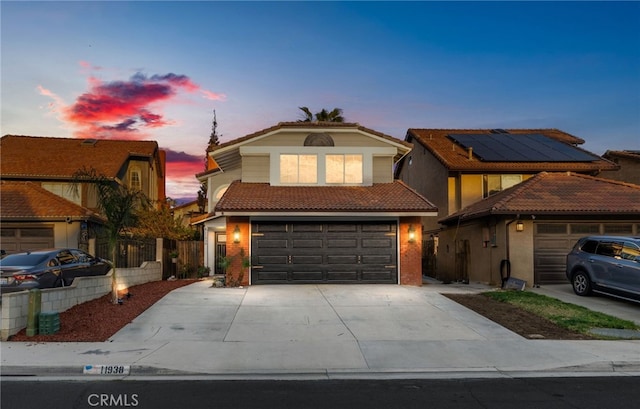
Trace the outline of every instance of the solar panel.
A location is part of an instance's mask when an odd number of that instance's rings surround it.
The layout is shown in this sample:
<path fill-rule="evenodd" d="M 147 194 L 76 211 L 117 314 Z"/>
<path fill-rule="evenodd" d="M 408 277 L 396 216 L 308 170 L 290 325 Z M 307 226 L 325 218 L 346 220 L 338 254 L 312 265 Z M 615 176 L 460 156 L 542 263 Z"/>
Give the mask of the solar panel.
<path fill-rule="evenodd" d="M 451 139 L 466 149 L 472 148 L 475 155 L 483 161 L 502 162 L 588 162 L 597 160 L 601 158 L 572 146 L 558 141 L 541 134 L 524 134 L 490 133 L 488 134 L 448 134 Z"/>

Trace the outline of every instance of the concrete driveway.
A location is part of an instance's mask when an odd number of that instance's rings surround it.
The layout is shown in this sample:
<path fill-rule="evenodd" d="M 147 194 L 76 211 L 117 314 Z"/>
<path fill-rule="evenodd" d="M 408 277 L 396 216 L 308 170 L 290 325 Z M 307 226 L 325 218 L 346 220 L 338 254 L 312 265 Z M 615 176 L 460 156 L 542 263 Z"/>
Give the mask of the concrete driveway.
<path fill-rule="evenodd" d="M 484 286 L 429 285 L 418 287 L 387 285 L 306 285 L 254 286 L 247 288 L 213 288 L 210 281 L 201 281 L 172 292 L 112 337 L 109 343 L 74 348 L 62 347 L 54 355 L 69 360 L 79 356 L 86 361 L 88 353 L 94 355 L 94 362 L 127 362 L 140 368 L 158 368 L 189 373 L 230 374 L 335 374 L 391 373 L 458 372 L 547 371 L 565 368 L 586 367 L 607 371 L 619 370 L 615 365 L 621 362 L 637 371 L 639 341 L 560 341 L 528 340 L 446 298 L 441 292 L 473 292 L 487 290 Z"/>

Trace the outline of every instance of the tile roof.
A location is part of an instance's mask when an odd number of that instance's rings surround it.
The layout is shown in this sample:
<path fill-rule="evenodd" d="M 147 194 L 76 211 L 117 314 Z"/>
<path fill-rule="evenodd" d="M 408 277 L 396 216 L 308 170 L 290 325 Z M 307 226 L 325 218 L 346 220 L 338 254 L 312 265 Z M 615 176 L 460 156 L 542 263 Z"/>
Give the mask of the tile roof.
<path fill-rule="evenodd" d="M 607 150 L 603 156 L 605 158 L 612 160 L 616 158 L 623 158 L 632 160 L 640 162 L 640 150 L 625 150 L 621 151 Z"/>
<path fill-rule="evenodd" d="M 410 149 L 412 144 L 396 138 L 370 129 L 362 126 L 356 123 L 319 122 L 281 122 L 276 125 L 236 139 L 218 145 L 211 148 L 211 152 L 217 151 L 232 145 L 247 141 L 252 139 L 281 129 L 294 128 L 334 128 L 353 129 L 372 134 L 397 144 L 403 145 Z"/>
<path fill-rule="evenodd" d="M 470 160 L 466 149 L 452 141 L 447 135 L 452 134 L 491 134 L 492 130 L 484 129 L 417 129 L 413 128 L 408 130 L 405 140 L 409 142 L 416 141 L 428 149 L 448 170 L 457 171 L 479 172 L 486 171 L 506 171 L 529 172 L 554 171 L 597 172 L 604 170 L 618 170 L 618 165 L 605 159 L 596 160 L 591 162 L 500 162 L 482 161 L 474 157 Z M 541 134 L 572 146 L 581 151 L 588 152 L 575 146 L 585 142 L 581 139 L 557 129 L 508 129 L 509 134 Z"/>
<path fill-rule="evenodd" d="M 569 172 L 557 173 L 541 172 L 528 180 L 473 204 L 438 221 L 445 224 L 492 215 L 514 215 L 518 214 L 551 215 L 589 215 L 610 216 L 614 215 L 629 216 L 636 218 L 640 217 L 640 186 L 626 183 Z"/>
<path fill-rule="evenodd" d="M 97 214 L 88 209 L 78 205 L 44 189 L 37 184 L 32 182 L 14 181 L 6 181 L 4 180 L 0 182 L 0 218 L 4 222 L 30 220 L 45 220 L 50 221 L 65 220 L 68 216 L 75 220 L 89 218 L 95 220 L 102 220 Z"/>
<path fill-rule="evenodd" d="M 437 212 L 437 208 L 422 196 L 402 182 L 385 183 L 375 184 L 371 186 L 272 186 L 266 183 L 243 183 L 235 180 L 229 187 L 216 206 L 214 212 L 277 213 L 284 215 L 306 213 L 323 213 L 368 212 L 397 214 L 433 213 Z"/>
<path fill-rule="evenodd" d="M 0 140 L 0 174 L 4 177 L 38 179 L 50 178 L 65 179 L 71 178 L 76 172 L 89 164 L 99 173 L 111 178 L 116 177 L 129 158 L 134 157 L 145 157 L 154 160 L 158 150 L 158 143 L 153 141 L 108 140 L 104 139 L 94 140 L 63 138 L 5 135 Z M 86 143 L 92 141 L 96 143 Z"/>

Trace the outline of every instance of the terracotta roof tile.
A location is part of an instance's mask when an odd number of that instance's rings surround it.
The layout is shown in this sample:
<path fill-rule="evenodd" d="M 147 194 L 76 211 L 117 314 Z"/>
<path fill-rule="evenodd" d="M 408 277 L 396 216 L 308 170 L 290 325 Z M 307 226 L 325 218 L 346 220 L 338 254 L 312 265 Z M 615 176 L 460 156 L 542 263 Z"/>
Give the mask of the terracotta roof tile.
<path fill-rule="evenodd" d="M 147 157 L 152 161 L 158 150 L 158 143 L 153 141 L 108 140 L 104 139 L 95 140 L 95 144 L 83 143 L 85 139 L 42 137 L 6 135 L 0 139 L 0 172 L 4 178 L 28 178 L 32 179 L 57 178 L 70 178 L 79 170 L 89 164 L 99 173 L 111 178 L 116 177 L 127 160 L 132 156 Z"/>
<path fill-rule="evenodd" d="M 474 157 L 470 160 L 466 149 L 452 141 L 447 135 L 452 134 L 491 134 L 491 130 L 485 129 L 409 129 L 405 139 L 410 142 L 415 140 L 426 148 L 449 170 L 475 172 L 488 171 L 506 171 L 529 172 L 554 171 L 595 172 L 605 170 L 615 170 L 619 167 L 614 163 L 603 158 L 590 162 L 500 162 L 482 161 Z M 509 134 L 541 134 L 561 142 L 569 144 L 582 151 L 587 152 L 575 146 L 585 142 L 581 139 L 557 129 L 508 129 Z"/>
<path fill-rule="evenodd" d="M 621 151 L 607 150 L 603 156 L 604 157 L 611 160 L 614 160 L 614 158 L 624 158 L 640 162 L 640 150 L 627 150 Z"/>
<path fill-rule="evenodd" d="M 418 213 L 437 212 L 437 208 L 433 204 L 403 183 L 399 181 L 388 183 L 375 184 L 371 186 L 272 186 L 266 183 L 242 183 L 236 180 L 229 187 L 216 206 L 215 212 L 271 212 L 294 213 L 325 212 L 377 212 L 400 213 Z"/>
<path fill-rule="evenodd" d="M 541 172 L 535 176 L 519 184 L 473 204 L 441 220 L 445 224 L 461 220 L 471 219 L 492 214 L 517 214 L 580 215 L 622 215 L 640 218 L 640 186 L 621 182 L 568 172 L 560 173 Z"/>
<path fill-rule="evenodd" d="M 90 210 L 76 204 L 44 189 L 37 184 L 32 182 L 12 181 L 3 181 L 0 182 L 0 217 L 3 222 L 22 220 L 65 220 L 68 216 L 74 219 L 83 218 L 91 218 L 95 220 L 102 220 L 99 216 Z"/>

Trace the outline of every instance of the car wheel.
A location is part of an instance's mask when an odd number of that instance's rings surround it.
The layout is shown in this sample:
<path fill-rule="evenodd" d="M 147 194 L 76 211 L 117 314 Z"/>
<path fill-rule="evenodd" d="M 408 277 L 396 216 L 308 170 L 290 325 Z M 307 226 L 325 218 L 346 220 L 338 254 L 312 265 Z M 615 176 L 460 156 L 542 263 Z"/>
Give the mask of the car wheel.
<path fill-rule="evenodd" d="M 591 292 L 591 283 L 589 278 L 585 271 L 577 271 L 573 276 L 572 283 L 573 289 L 576 294 L 580 296 L 588 296 Z"/>

